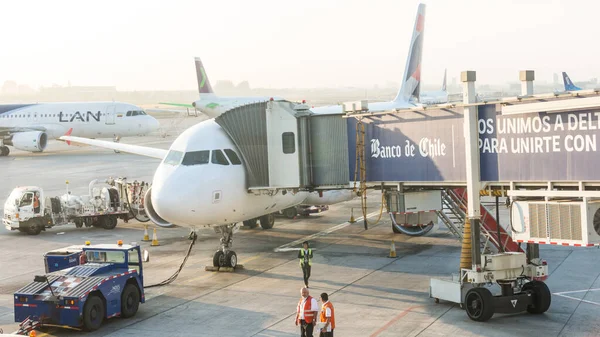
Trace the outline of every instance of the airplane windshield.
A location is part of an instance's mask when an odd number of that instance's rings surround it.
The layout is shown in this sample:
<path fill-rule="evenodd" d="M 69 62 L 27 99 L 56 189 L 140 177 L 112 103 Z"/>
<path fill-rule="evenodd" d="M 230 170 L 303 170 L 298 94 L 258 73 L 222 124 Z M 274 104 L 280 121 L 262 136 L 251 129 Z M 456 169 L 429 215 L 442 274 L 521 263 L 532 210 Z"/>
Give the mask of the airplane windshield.
<path fill-rule="evenodd" d="M 205 150 L 201 151 L 194 151 L 185 153 L 184 157 L 183 158 L 182 165 L 187 165 L 185 166 L 193 165 L 197 165 L 208 164 L 210 155 L 210 151 L 208 150 Z"/>
<path fill-rule="evenodd" d="M 170 150 L 164 161 L 165 164 L 173 165 L 175 166 L 180 164 L 183 157 L 183 152 L 180 151 Z"/>

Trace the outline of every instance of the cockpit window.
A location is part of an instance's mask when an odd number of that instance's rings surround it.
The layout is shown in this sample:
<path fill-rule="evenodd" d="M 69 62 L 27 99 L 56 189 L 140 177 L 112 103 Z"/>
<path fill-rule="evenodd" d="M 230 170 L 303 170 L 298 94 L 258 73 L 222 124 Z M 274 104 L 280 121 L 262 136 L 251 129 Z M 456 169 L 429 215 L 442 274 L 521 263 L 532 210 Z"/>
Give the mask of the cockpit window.
<path fill-rule="evenodd" d="M 132 115 L 132 111 L 127 111 L 126 116 L 131 116 Z"/>
<path fill-rule="evenodd" d="M 241 163 L 241 161 L 237 155 L 233 150 L 229 149 L 225 149 L 224 151 L 227 156 L 232 164 L 235 165 L 240 165 Z"/>
<path fill-rule="evenodd" d="M 194 151 L 185 153 L 184 157 L 183 158 L 182 165 L 187 165 L 185 166 L 194 165 L 208 164 L 209 160 L 210 152 L 209 150 L 205 150 L 201 151 Z"/>
<path fill-rule="evenodd" d="M 127 111 L 126 116 L 133 116 L 144 115 L 148 115 L 143 111 Z"/>
<path fill-rule="evenodd" d="M 180 164 L 183 157 L 183 152 L 180 151 L 170 150 L 164 161 L 165 164 L 173 165 L 175 166 Z"/>
<path fill-rule="evenodd" d="M 221 150 L 213 150 L 212 153 L 211 163 L 221 165 L 229 165 L 229 163 L 227 159 Z"/>
<path fill-rule="evenodd" d="M 133 111 L 132 114 L 132 116 L 137 116 L 139 114 L 138 111 Z"/>

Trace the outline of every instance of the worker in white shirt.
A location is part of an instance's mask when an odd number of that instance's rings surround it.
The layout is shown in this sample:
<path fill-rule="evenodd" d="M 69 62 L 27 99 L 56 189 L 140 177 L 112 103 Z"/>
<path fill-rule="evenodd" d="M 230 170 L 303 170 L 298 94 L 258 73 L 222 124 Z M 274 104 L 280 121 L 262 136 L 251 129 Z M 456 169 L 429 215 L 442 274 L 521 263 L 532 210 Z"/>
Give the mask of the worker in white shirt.
<path fill-rule="evenodd" d="M 335 317 L 334 308 L 332 304 L 329 300 L 327 292 L 320 295 L 321 299 L 322 305 L 319 322 L 324 324 L 320 331 L 320 337 L 333 337 L 333 332 L 335 328 Z"/>
<path fill-rule="evenodd" d="M 313 332 L 317 317 L 318 310 L 319 310 L 317 301 L 309 295 L 309 290 L 304 286 L 301 290 L 301 297 L 297 307 L 297 312 L 295 322 L 296 326 L 300 325 L 301 329 L 301 337 L 313 337 Z"/>

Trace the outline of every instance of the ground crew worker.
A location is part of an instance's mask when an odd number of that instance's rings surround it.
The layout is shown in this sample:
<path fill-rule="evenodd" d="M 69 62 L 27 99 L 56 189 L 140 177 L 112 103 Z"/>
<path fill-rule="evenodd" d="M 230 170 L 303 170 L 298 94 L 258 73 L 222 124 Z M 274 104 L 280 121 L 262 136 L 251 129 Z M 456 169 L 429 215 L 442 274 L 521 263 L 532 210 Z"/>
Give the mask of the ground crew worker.
<path fill-rule="evenodd" d="M 300 266 L 303 272 L 304 284 L 308 289 L 308 281 L 310 277 L 311 272 L 312 258 L 313 258 L 312 249 L 310 249 L 307 240 L 303 244 L 303 249 L 299 250 L 298 257 L 300 261 Z"/>
<path fill-rule="evenodd" d="M 318 305 L 316 300 L 310 296 L 307 288 L 303 287 L 301 290 L 301 298 L 298 304 L 297 308 L 297 312 L 295 322 L 296 326 L 301 325 L 301 337 L 313 337 L 314 327 L 318 310 Z"/>
<path fill-rule="evenodd" d="M 34 213 L 39 213 L 40 209 L 39 196 L 39 192 L 35 192 L 33 203 Z"/>
<path fill-rule="evenodd" d="M 320 322 L 325 323 L 325 324 L 321 329 L 320 333 L 320 337 L 333 337 L 333 332 L 335 328 L 335 317 L 333 305 L 329 301 L 327 292 L 320 295 L 321 299 L 322 304 L 323 303 L 320 314 Z"/>

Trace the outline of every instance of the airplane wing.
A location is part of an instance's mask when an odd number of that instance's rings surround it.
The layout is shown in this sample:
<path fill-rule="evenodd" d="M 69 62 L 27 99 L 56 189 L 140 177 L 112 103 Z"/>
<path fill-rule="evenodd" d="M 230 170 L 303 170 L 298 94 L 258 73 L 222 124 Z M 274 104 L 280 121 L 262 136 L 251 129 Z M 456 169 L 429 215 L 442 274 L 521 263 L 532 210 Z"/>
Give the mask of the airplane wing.
<path fill-rule="evenodd" d="M 77 144 L 90 145 L 92 146 L 110 149 L 122 152 L 130 153 L 162 160 L 168 154 L 168 150 L 154 148 L 142 146 L 127 144 L 118 143 L 109 141 L 105 141 L 65 135 L 60 137 L 59 140 L 61 140 Z"/>
<path fill-rule="evenodd" d="M 194 106 L 190 104 L 178 103 L 163 102 L 159 102 L 159 104 L 166 105 L 182 107 L 187 108 L 194 108 Z"/>

